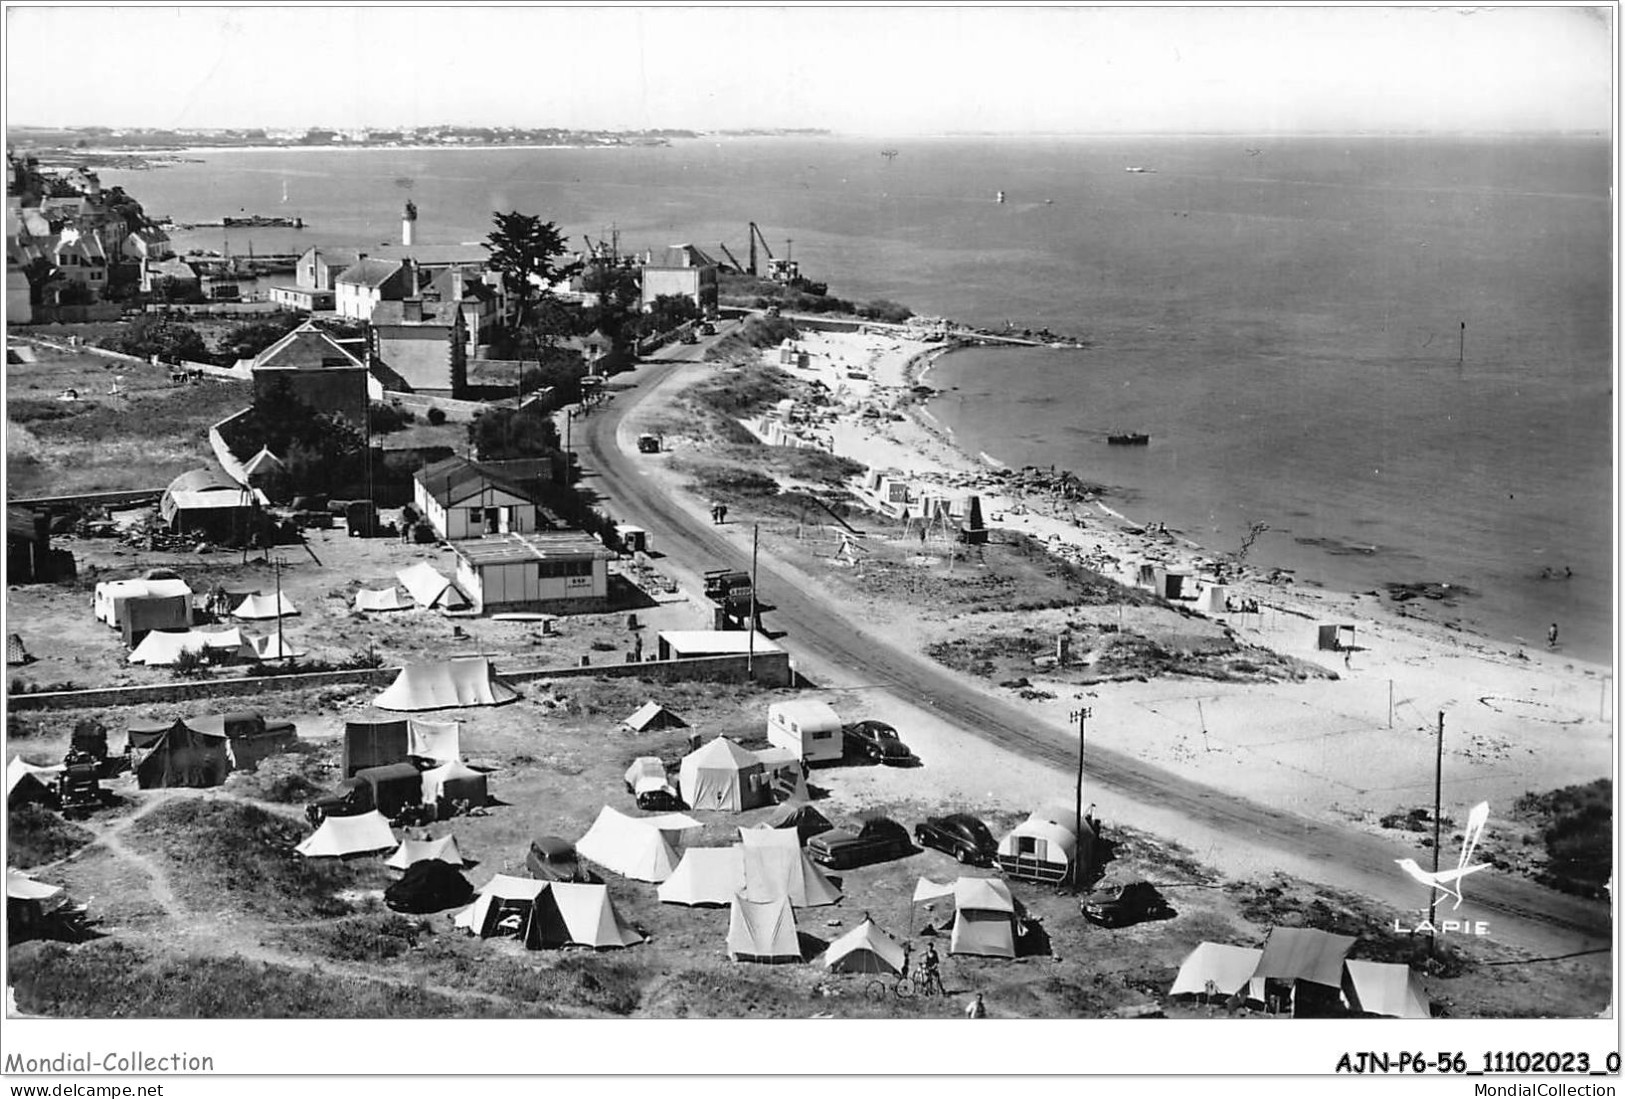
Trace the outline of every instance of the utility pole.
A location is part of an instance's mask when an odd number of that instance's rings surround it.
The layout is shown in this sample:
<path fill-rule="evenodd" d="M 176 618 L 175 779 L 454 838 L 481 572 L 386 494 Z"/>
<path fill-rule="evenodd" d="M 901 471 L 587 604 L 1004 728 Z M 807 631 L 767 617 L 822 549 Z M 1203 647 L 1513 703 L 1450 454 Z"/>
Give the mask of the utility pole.
<path fill-rule="evenodd" d="M 1433 853 L 1433 874 L 1436 882 L 1439 869 L 1441 834 L 1442 774 L 1442 755 L 1443 751 L 1444 713 L 1439 710 L 1437 729 Z M 1430 894 L 1428 920 L 1430 929 L 1430 957 L 1436 957 L 1436 932 L 1434 925 L 1438 892 L 1436 888 L 1430 887 Z"/>
<path fill-rule="evenodd" d="M 1463 320 L 1460 324 L 1458 359 L 1458 365 L 1464 365 L 1464 354 L 1465 332 L 1466 324 Z"/>
<path fill-rule="evenodd" d="M 757 609 L 757 591 L 759 523 L 753 523 L 751 585 L 749 619 L 747 623 L 748 636 L 747 641 L 747 681 L 754 681 L 753 665 L 754 649 L 754 636 L 756 631 Z"/>
<path fill-rule="evenodd" d="M 282 605 L 280 581 L 280 573 L 283 562 L 279 556 L 273 561 L 275 581 L 275 608 L 277 616 L 277 634 L 278 656 L 280 660 L 286 661 L 287 657 L 284 643 Z"/>
<path fill-rule="evenodd" d="M 1084 772 L 1085 723 L 1092 715 L 1092 707 L 1084 707 L 1068 715 L 1077 722 L 1079 739 L 1077 781 L 1075 796 L 1075 833 L 1079 839 L 1079 847 L 1083 847 L 1083 808 L 1082 804 Z M 1073 862 L 1073 884 L 1081 888 L 1084 870 L 1080 865 L 1081 859 L 1075 855 Z"/>

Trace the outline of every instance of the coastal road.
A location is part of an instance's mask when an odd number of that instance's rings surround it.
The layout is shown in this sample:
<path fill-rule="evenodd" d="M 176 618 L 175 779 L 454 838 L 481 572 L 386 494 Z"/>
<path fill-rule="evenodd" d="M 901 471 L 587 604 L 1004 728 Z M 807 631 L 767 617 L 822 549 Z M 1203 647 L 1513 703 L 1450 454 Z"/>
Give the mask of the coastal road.
<path fill-rule="evenodd" d="M 1165 821 L 1171 815 L 1225 844 L 1278 853 L 1285 871 L 1394 905 L 1398 917 L 1413 922 L 1420 891 L 1398 868 L 1394 858 L 1408 853 L 1376 837 L 1248 800 L 1187 779 L 1122 753 L 1092 746 L 1087 757 L 1090 784 L 1110 789 Z M 1077 766 L 1077 738 L 1070 731 L 1043 726 L 1032 714 L 993 695 L 920 656 L 899 649 L 881 633 L 845 616 L 837 605 L 806 591 L 794 571 L 763 552 L 759 563 L 760 587 L 774 608 L 772 621 L 791 632 L 780 642 L 795 655 L 808 655 L 865 683 L 886 683 L 892 696 L 931 711 L 965 732 L 1071 775 Z M 697 360 L 707 344 L 668 347 L 660 360 L 639 366 L 634 384 L 578 425 L 578 451 L 587 484 L 613 502 L 615 513 L 660 531 L 662 553 L 697 570 L 718 567 L 750 568 L 749 546 L 741 547 L 640 470 L 617 437 L 622 422 L 638 405 L 677 390 L 686 371 L 676 363 Z M 1608 947 L 1612 940 L 1609 909 L 1600 903 L 1561 894 L 1504 874 L 1476 874 L 1468 894 L 1474 920 L 1488 920 L 1493 937 L 1547 957 Z M 1449 903 L 1439 904 L 1439 920 L 1451 917 Z M 1170 838 L 1189 843 L 1189 836 L 1170 830 Z"/>

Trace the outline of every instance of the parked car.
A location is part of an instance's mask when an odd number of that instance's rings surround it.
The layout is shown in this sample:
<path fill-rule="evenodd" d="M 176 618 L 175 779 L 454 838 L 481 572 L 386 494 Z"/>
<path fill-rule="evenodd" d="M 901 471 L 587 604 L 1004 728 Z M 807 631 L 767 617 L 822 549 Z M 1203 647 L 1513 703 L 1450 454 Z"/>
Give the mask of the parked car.
<path fill-rule="evenodd" d="M 809 858 L 821 865 L 836 869 L 844 869 L 904 857 L 913 853 L 914 848 L 907 831 L 903 826 L 886 818 L 871 818 L 857 826 L 823 832 L 808 839 L 806 847 Z"/>
<path fill-rule="evenodd" d="M 693 330 L 687 330 L 682 333 L 680 337 L 680 342 L 685 345 L 698 343 L 698 338 Z"/>
<path fill-rule="evenodd" d="M 997 842 L 985 824 L 977 818 L 968 814 L 957 813 L 928 819 L 916 825 L 914 835 L 916 843 L 921 847 L 934 849 L 953 856 L 961 863 L 982 866 L 992 865 L 997 855 Z"/>
<path fill-rule="evenodd" d="M 716 326 L 712 323 L 708 321 L 701 324 L 699 330 L 700 334 L 704 336 L 712 336 L 716 335 Z"/>
<path fill-rule="evenodd" d="M 1178 914 L 1155 887 L 1145 881 L 1125 884 L 1115 897 L 1099 902 L 1088 900 L 1080 902 L 1081 913 L 1089 922 L 1108 928 L 1123 928 L 1139 923 L 1173 918 Z"/>
<path fill-rule="evenodd" d="M 562 882 L 598 883 L 599 879 L 590 871 L 581 866 L 576 850 L 570 842 L 559 837 L 550 835 L 541 837 L 532 842 L 526 858 L 526 869 L 531 879 Z"/>
<path fill-rule="evenodd" d="M 914 758 L 912 752 L 901 740 L 895 728 L 885 722 L 865 720 L 845 727 L 843 731 L 843 740 L 848 753 L 863 756 L 881 763 L 892 765 L 906 764 Z"/>

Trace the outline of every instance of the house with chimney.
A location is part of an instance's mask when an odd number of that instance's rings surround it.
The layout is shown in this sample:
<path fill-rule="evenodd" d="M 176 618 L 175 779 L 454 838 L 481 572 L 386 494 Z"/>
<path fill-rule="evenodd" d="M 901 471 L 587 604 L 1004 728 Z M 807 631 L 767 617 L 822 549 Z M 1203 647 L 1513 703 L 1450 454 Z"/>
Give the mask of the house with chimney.
<path fill-rule="evenodd" d="M 685 243 L 668 247 L 659 257 L 650 256 L 641 271 L 641 305 L 644 310 L 650 309 L 656 299 L 662 296 L 684 296 L 692 300 L 701 311 L 708 314 L 715 311 L 718 299 L 718 262 L 695 246 Z"/>
<path fill-rule="evenodd" d="M 394 300 L 379 300 L 369 317 L 372 355 L 411 391 L 430 391 L 461 399 L 467 392 L 468 332 L 460 302 L 417 293 Z"/>
<path fill-rule="evenodd" d="M 365 429 L 371 385 L 367 365 L 312 322 L 306 322 L 264 350 L 253 360 L 252 375 L 256 403 L 277 388 L 286 385 L 291 395 L 312 409 L 341 415 L 358 429 Z"/>
<path fill-rule="evenodd" d="M 341 273 L 334 281 L 335 307 L 340 316 L 363 321 L 370 320 L 379 304 L 386 301 L 398 302 L 418 292 L 417 270 L 409 259 L 397 260 L 362 258 Z"/>

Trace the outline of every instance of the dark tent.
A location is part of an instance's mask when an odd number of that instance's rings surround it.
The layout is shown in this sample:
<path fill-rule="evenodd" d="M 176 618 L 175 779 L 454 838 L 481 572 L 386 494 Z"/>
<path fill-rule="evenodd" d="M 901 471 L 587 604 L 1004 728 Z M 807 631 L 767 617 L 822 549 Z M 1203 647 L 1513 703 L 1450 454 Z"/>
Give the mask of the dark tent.
<path fill-rule="evenodd" d="M 234 768 L 243 769 L 256 767 L 264 758 L 284 751 L 296 744 L 298 739 L 295 727 L 287 722 L 266 722 L 259 713 L 247 711 L 240 711 L 189 719 L 192 726 L 202 731 L 227 737 Z"/>
<path fill-rule="evenodd" d="M 551 889 L 544 889 L 530 903 L 530 909 L 523 932 L 522 940 L 526 948 L 530 950 L 559 948 L 572 942 L 570 932 Z"/>
<path fill-rule="evenodd" d="M 387 906 L 395 911 L 419 914 L 436 912 L 469 903 L 474 895 L 473 887 L 456 867 L 436 859 L 424 859 L 413 864 L 405 871 L 401 880 L 392 884 L 385 890 L 384 897 Z"/>
<path fill-rule="evenodd" d="M 351 777 L 358 771 L 366 768 L 404 762 L 408 759 L 410 734 L 408 721 L 403 718 L 363 718 L 346 722 L 342 760 L 344 777 Z"/>
<path fill-rule="evenodd" d="M 829 830 L 833 827 L 830 821 L 818 810 L 809 803 L 802 801 L 789 801 L 778 806 L 766 819 L 762 826 L 774 828 L 796 828 L 801 843 L 805 844 L 810 837 Z"/>
<path fill-rule="evenodd" d="M 159 741 L 172 725 L 168 722 L 154 721 L 152 722 L 132 722 L 128 728 L 127 750 L 149 749 Z"/>
<path fill-rule="evenodd" d="M 182 720 L 178 720 L 161 735 L 134 765 L 140 789 L 179 787 L 211 787 L 221 784 L 230 772 L 226 738 L 194 729 Z"/>

